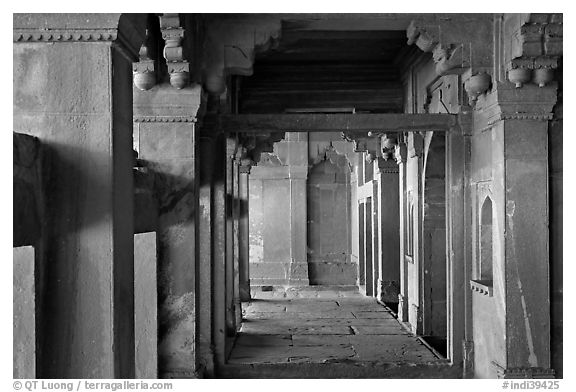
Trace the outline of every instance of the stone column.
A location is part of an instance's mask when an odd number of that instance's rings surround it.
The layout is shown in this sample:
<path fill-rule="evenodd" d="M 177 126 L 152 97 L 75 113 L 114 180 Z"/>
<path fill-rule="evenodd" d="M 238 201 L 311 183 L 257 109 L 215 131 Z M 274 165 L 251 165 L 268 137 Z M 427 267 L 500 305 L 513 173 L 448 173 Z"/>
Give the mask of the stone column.
<path fill-rule="evenodd" d="M 234 287 L 233 292 L 233 296 L 235 320 L 235 326 L 236 330 L 239 330 L 242 320 L 242 311 L 240 295 L 240 248 L 239 244 L 240 240 L 240 232 L 239 228 L 240 220 L 240 194 L 239 190 L 240 176 L 240 163 L 241 149 L 238 149 L 233 164 L 233 196 L 232 200 L 233 206 L 233 241 L 234 245 L 233 256 L 233 262 L 234 276 L 233 283 Z"/>
<path fill-rule="evenodd" d="M 212 314 L 213 319 L 212 336 L 214 351 L 214 356 L 215 366 L 221 366 L 225 363 L 226 319 L 226 201 L 226 141 L 223 134 L 219 134 L 215 142 L 214 157 L 213 184 L 212 225 L 213 240 L 212 245 L 213 265 L 212 274 L 213 305 Z"/>
<path fill-rule="evenodd" d="M 309 285 L 307 255 L 307 186 L 308 164 L 308 141 L 306 133 L 292 133 L 288 132 L 285 137 L 288 142 L 288 165 L 290 185 L 290 236 L 291 240 L 290 255 L 290 264 L 288 274 L 288 284 L 292 286 Z"/>
<path fill-rule="evenodd" d="M 365 288 L 365 295 L 370 296 L 374 295 L 373 286 L 373 276 L 374 272 L 373 265 L 372 232 L 373 232 L 372 227 L 373 214 L 372 207 L 372 198 L 368 197 L 365 202 L 364 227 L 364 254 Z"/>
<path fill-rule="evenodd" d="M 398 165 L 399 175 L 399 226 L 400 240 L 399 244 L 400 286 L 400 292 L 398 296 L 398 318 L 403 322 L 408 322 L 408 282 L 406 254 L 406 224 L 407 220 L 406 197 L 406 163 L 407 151 L 405 143 L 400 141 L 395 148 L 394 157 Z"/>
<path fill-rule="evenodd" d="M 377 191 L 378 217 L 378 234 L 380 250 L 377 256 L 378 271 L 377 298 L 381 301 L 387 303 L 398 303 L 398 299 L 400 284 L 400 265 L 399 261 L 400 249 L 400 243 L 399 172 L 398 166 L 394 160 L 386 160 L 379 158 L 376 167 L 375 178 L 377 181 Z"/>
<path fill-rule="evenodd" d="M 196 336 L 197 324 L 197 306 L 196 262 L 199 250 L 197 239 L 198 216 L 197 149 L 197 138 L 195 126 L 195 116 L 200 103 L 200 87 L 188 87 L 178 90 L 167 84 L 161 84 L 148 91 L 134 90 L 135 146 L 141 159 L 146 161 L 156 174 L 156 191 L 159 203 L 158 237 L 159 241 L 159 265 L 158 270 L 159 288 L 159 377 L 196 377 L 196 346 L 198 342 L 190 336 Z"/>
<path fill-rule="evenodd" d="M 212 335 L 214 302 L 213 301 L 213 266 L 215 262 L 213 251 L 214 232 L 213 227 L 214 214 L 213 207 L 215 168 L 217 135 L 214 129 L 204 129 L 200 135 L 199 162 L 199 175 L 200 179 L 199 196 L 199 232 L 198 295 L 199 353 L 199 365 L 204 371 L 204 376 L 208 377 L 214 375 L 214 356 Z"/>
<path fill-rule="evenodd" d="M 92 14 L 14 14 L 13 77 L 13 131 L 37 136 L 46 148 L 46 172 L 52 176 L 43 179 L 50 189 L 50 196 L 46 201 L 46 248 L 40 256 L 51 267 L 42 272 L 43 306 L 38 318 L 39 344 L 37 378 L 130 378 L 135 376 L 134 339 L 133 201 L 132 104 L 132 65 L 144 36 L 146 15 Z"/>
<path fill-rule="evenodd" d="M 372 254 L 371 258 L 372 262 L 372 281 L 370 282 L 372 286 L 372 295 L 377 298 L 378 288 L 378 279 L 380 272 L 380 267 L 378 262 L 380 250 L 380 244 L 379 221 L 378 217 L 379 213 L 379 205 L 378 200 L 380 196 L 379 191 L 379 184 L 376 178 L 377 164 L 373 164 L 372 194 L 371 213 L 372 231 L 372 237 L 371 241 L 372 247 Z"/>
<path fill-rule="evenodd" d="M 510 83 L 497 83 L 495 96 L 487 98 L 486 107 L 490 109 L 492 101 L 498 105 L 499 119 L 492 127 L 494 146 L 493 166 L 495 209 L 498 242 L 504 245 L 495 248 L 495 252 L 501 252 L 501 258 L 495 258 L 494 273 L 494 298 L 505 303 L 505 327 L 506 363 L 501 365 L 504 369 L 498 371 L 498 376 L 507 378 L 548 377 L 553 375 L 550 365 L 550 294 L 548 216 L 548 121 L 552 116 L 552 110 L 557 98 L 557 85 L 553 83 L 547 86 L 527 85 L 518 89 Z M 497 264 L 498 259 L 505 261 L 503 267 Z M 502 272 L 502 277 L 498 279 L 497 270 Z M 516 114 L 522 108 L 522 115 Z"/>
<path fill-rule="evenodd" d="M 366 205 L 364 201 L 358 199 L 358 234 L 358 247 L 359 251 L 358 258 L 359 267 L 358 284 L 360 291 L 365 291 L 366 280 L 365 267 L 365 230 L 364 226 Z"/>
<path fill-rule="evenodd" d="M 446 139 L 446 152 L 447 168 L 446 172 L 447 192 L 446 208 L 447 214 L 447 268 L 448 272 L 447 281 L 447 316 L 449 321 L 447 327 L 447 355 L 453 364 L 464 363 L 464 377 L 469 376 L 472 359 L 467 354 L 472 343 L 466 340 L 465 329 L 465 322 L 471 318 L 471 294 L 466 283 L 470 278 L 465 266 L 472 264 L 468 262 L 462 262 L 470 259 L 467 255 L 465 244 L 467 240 L 466 232 L 467 208 L 466 202 L 468 194 L 466 190 L 467 173 L 470 157 L 467 153 L 469 144 L 469 134 L 471 130 L 471 115 L 459 114 L 459 126 L 451 129 Z"/>
<path fill-rule="evenodd" d="M 226 139 L 226 171 L 225 186 L 226 192 L 225 196 L 226 240 L 226 273 L 225 277 L 226 309 L 226 333 L 227 337 L 233 337 L 236 333 L 236 323 L 234 289 L 235 291 L 234 278 L 235 239 L 234 232 L 234 183 L 235 165 L 234 160 L 236 155 L 237 145 L 237 140 L 228 136 Z M 227 342 L 227 351 L 231 348 Z"/>
<path fill-rule="evenodd" d="M 240 201 L 240 207 L 239 228 L 240 232 L 239 239 L 239 260 L 240 268 L 239 272 L 240 288 L 240 297 L 241 301 L 249 301 L 251 297 L 250 294 L 249 256 L 250 241 L 249 232 L 249 176 L 251 167 L 251 163 L 243 162 L 240 168 L 239 197 Z"/>

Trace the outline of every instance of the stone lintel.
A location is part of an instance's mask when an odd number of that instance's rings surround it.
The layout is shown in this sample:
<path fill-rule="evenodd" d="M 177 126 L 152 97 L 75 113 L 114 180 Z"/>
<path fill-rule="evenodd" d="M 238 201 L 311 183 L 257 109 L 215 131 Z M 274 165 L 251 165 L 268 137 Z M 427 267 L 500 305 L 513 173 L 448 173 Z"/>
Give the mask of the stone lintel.
<path fill-rule="evenodd" d="M 223 115 L 219 117 L 220 128 L 227 133 L 235 132 L 248 133 L 273 132 L 359 132 L 364 133 L 378 131 L 385 133 L 389 132 L 448 131 L 455 122 L 455 116 L 450 114 L 342 114 L 249 114 Z"/>

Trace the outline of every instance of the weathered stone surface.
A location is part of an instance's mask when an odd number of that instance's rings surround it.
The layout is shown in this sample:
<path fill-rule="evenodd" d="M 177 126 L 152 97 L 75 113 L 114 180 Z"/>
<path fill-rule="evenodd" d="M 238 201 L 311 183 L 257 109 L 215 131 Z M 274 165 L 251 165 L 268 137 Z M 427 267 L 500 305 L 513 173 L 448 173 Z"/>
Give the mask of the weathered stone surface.
<path fill-rule="evenodd" d="M 13 377 L 18 379 L 23 378 L 36 378 L 36 355 L 37 351 L 36 346 L 36 290 L 34 268 L 35 270 L 35 254 L 33 246 L 14 247 L 13 270 Z"/>
<path fill-rule="evenodd" d="M 336 290 L 322 289 L 326 295 L 332 294 L 332 299 L 298 298 L 280 298 L 253 302 L 248 305 L 240 334 L 237 338 L 228 364 L 220 369 L 220 376 L 245 369 L 242 377 L 253 377 L 257 369 L 261 371 L 256 377 L 267 377 L 266 369 L 276 369 L 278 375 L 294 374 L 284 367 L 280 368 L 275 366 L 296 366 L 293 371 L 302 369 L 298 364 L 316 365 L 323 364 L 339 369 L 343 372 L 340 377 L 354 377 L 359 371 L 367 377 L 385 374 L 373 370 L 372 363 L 382 364 L 385 368 L 391 366 L 406 366 L 408 370 L 420 365 L 419 371 L 437 369 L 442 362 L 425 346 L 416 338 L 410 335 L 394 318 L 372 299 L 363 297 L 356 291 L 351 298 L 340 298 Z M 369 318 L 356 318 L 348 308 L 359 306 L 366 310 L 358 311 L 359 315 L 370 314 Z M 253 306 L 268 311 L 260 312 L 249 311 Z M 291 308 L 290 312 L 277 311 L 282 307 Z M 297 377 L 305 377 L 303 372 Z M 341 302 L 347 306 L 339 306 Z M 277 369 L 285 369 L 287 373 Z M 272 366 L 263 368 L 259 366 Z"/>
<path fill-rule="evenodd" d="M 134 241 L 134 270 L 135 300 L 135 347 L 136 367 L 135 372 L 136 378 L 158 378 L 158 350 L 157 339 L 158 331 L 157 308 L 157 278 L 156 274 L 157 264 L 157 240 L 155 232 L 136 234 Z"/>

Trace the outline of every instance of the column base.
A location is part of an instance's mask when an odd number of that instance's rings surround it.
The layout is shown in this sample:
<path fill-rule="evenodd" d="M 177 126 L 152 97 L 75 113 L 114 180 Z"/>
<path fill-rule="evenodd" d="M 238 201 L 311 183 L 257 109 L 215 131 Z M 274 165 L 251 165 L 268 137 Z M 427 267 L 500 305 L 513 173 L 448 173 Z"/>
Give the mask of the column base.
<path fill-rule="evenodd" d="M 250 263 L 250 281 L 252 286 L 305 286 L 309 285 L 308 270 L 308 262 L 264 262 L 260 263 Z"/>
<path fill-rule="evenodd" d="M 388 303 L 399 303 L 399 289 L 400 291 L 399 283 L 395 281 L 389 281 L 378 279 L 377 297 L 381 302 Z"/>
<path fill-rule="evenodd" d="M 509 379 L 551 379 L 555 378 L 555 372 L 553 369 L 545 368 L 534 367 L 518 368 L 507 368 L 505 369 L 496 364 L 494 364 L 498 378 Z"/>
<path fill-rule="evenodd" d="M 399 302 L 398 311 L 398 319 L 403 322 L 407 322 L 408 320 L 408 302 L 406 298 L 401 294 L 398 294 L 398 304 Z"/>
<path fill-rule="evenodd" d="M 474 342 L 470 341 L 462 340 L 463 360 L 463 373 L 462 375 L 464 379 L 474 378 Z"/>
<path fill-rule="evenodd" d="M 246 281 L 248 282 L 241 283 L 239 288 L 240 298 L 241 302 L 246 302 L 251 300 L 250 287 L 250 280 Z"/>

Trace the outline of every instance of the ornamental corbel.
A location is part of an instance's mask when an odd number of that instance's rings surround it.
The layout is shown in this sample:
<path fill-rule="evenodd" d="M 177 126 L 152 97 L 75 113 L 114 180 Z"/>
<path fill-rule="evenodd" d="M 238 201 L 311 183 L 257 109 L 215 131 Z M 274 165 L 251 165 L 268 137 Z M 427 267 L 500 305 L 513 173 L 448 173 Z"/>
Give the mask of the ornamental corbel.
<path fill-rule="evenodd" d="M 354 152 L 365 152 L 367 161 L 371 162 L 377 158 L 382 156 L 380 144 L 380 138 L 378 133 L 374 132 L 365 132 L 361 133 L 353 132 L 343 132 L 342 135 L 343 139 L 347 141 L 352 141 L 354 144 Z"/>
<path fill-rule="evenodd" d="M 548 56 L 541 56 L 537 57 L 520 57 L 511 60 L 508 66 L 508 80 L 513 83 L 514 83 L 516 88 L 521 88 L 525 84 L 532 82 L 540 87 L 544 87 L 554 80 L 554 72 L 558 65 L 557 58 Z"/>
<path fill-rule="evenodd" d="M 144 91 L 151 89 L 156 83 L 156 79 L 155 64 L 154 60 L 149 57 L 149 30 L 146 28 L 146 38 L 139 51 L 139 60 L 140 61 L 133 63 L 133 80 L 136 87 L 141 90 Z"/>
<path fill-rule="evenodd" d="M 479 96 L 487 92 L 490 87 L 491 83 L 491 75 L 486 73 L 479 73 L 472 76 L 465 82 L 464 87 L 469 98 L 469 102 L 472 107 L 477 100 Z"/>
<path fill-rule="evenodd" d="M 557 67 L 557 59 L 551 57 L 543 56 L 535 59 L 534 63 L 533 80 L 535 84 L 542 88 L 554 80 L 554 71 Z"/>
<path fill-rule="evenodd" d="M 442 76 L 455 73 L 463 72 L 465 68 L 469 66 L 466 60 L 465 46 L 461 44 L 459 45 L 448 45 L 438 44 L 433 51 L 433 59 L 436 65 L 435 68 L 437 75 Z"/>
<path fill-rule="evenodd" d="M 165 45 L 163 53 L 167 66 L 170 79 L 170 84 L 177 89 L 182 89 L 188 85 L 190 77 L 189 63 L 184 59 L 183 54 L 182 40 L 184 37 L 185 30 L 180 26 L 179 14 L 163 14 L 160 18 L 160 25 L 163 39 L 165 40 Z"/>
<path fill-rule="evenodd" d="M 408 45 L 414 44 L 419 47 L 422 51 L 427 52 L 431 52 L 436 46 L 439 42 L 438 28 L 433 26 L 423 26 L 419 25 L 417 21 L 413 20 L 408 27 L 407 30 Z"/>

